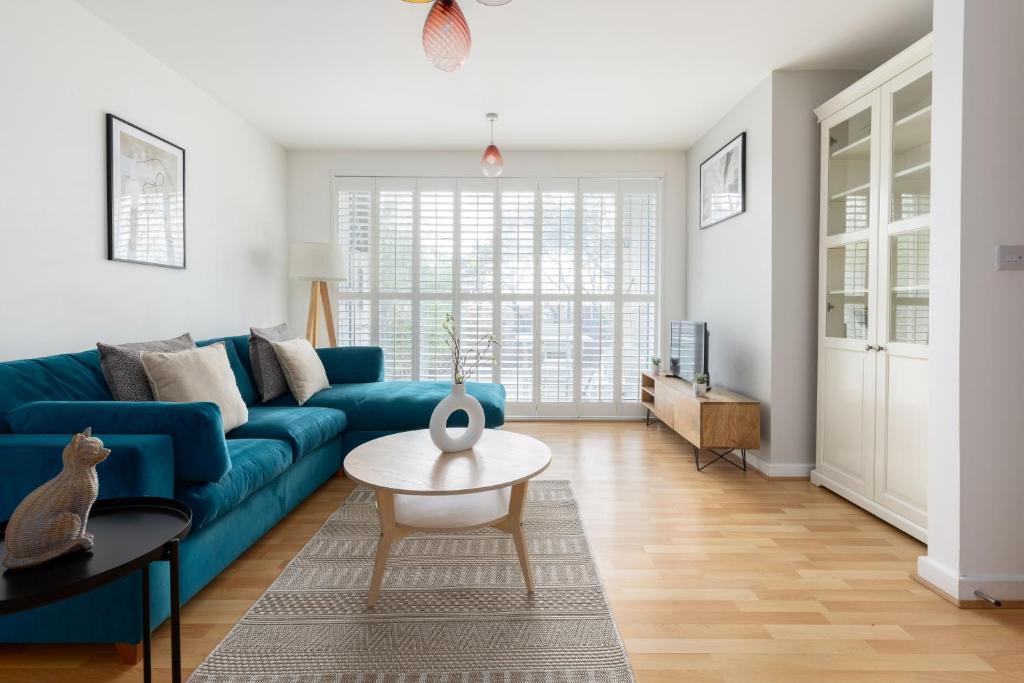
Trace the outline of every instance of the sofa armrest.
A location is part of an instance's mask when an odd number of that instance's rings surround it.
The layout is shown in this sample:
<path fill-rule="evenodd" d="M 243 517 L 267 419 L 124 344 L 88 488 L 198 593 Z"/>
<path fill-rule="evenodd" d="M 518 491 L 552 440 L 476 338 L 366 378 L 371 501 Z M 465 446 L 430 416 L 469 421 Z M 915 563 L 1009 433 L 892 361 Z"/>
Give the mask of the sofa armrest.
<path fill-rule="evenodd" d="M 61 401 L 42 401 L 26 404 L 9 412 L 7 418 L 13 432 L 17 434 L 74 434 L 90 426 L 96 434 L 161 434 L 170 436 L 173 442 L 174 458 L 174 473 L 177 480 L 213 482 L 218 480 L 230 470 L 231 464 L 224 435 L 221 414 L 217 404 L 204 402 L 190 403 L 95 401 L 68 402 Z"/>
<path fill-rule="evenodd" d="M 317 352 L 325 368 L 328 379 L 331 384 L 345 384 L 379 382 L 384 380 L 384 356 L 383 351 L 380 347 L 364 346 L 362 347 L 340 347 L 318 348 Z"/>
<path fill-rule="evenodd" d="M 99 483 L 99 498 L 142 496 L 172 497 L 174 490 L 174 460 L 172 438 L 165 435 L 97 435 L 112 452 L 97 468 Z M 15 507 L 33 490 L 59 473 L 63 468 L 62 451 L 71 439 L 71 434 L 55 435 L 25 434 L 0 434 L 0 520 L 9 519 Z"/>

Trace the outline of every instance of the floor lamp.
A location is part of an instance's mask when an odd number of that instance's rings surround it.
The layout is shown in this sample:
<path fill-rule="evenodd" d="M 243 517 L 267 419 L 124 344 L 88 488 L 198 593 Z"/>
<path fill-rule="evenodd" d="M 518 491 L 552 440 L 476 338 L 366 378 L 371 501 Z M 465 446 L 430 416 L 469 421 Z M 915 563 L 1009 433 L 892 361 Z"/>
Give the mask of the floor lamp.
<path fill-rule="evenodd" d="M 315 348 L 317 340 L 320 317 L 320 309 L 322 306 L 330 346 L 337 346 L 337 335 L 327 282 L 344 281 L 348 279 L 346 252 L 342 245 L 333 243 L 293 243 L 290 248 L 289 278 L 296 280 L 311 281 L 309 305 L 306 332 L 306 338 Z"/>

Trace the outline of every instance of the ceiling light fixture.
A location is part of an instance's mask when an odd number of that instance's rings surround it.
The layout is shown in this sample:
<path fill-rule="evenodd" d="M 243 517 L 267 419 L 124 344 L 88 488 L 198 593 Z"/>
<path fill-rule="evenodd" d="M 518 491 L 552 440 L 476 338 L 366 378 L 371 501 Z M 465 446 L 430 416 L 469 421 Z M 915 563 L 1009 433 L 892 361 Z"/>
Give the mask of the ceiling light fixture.
<path fill-rule="evenodd" d="M 456 0 L 436 0 L 428 15 L 423 31 L 423 46 L 429 60 L 439 69 L 446 72 L 455 72 L 465 63 L 471 48 L 471 34 L 464 15 Z"/>
<path fill-rule="evenodd" d="M 469 26 L 457 0 L 433 0 L 433 5 L 425 23 L 422 36 L 424 49 L 428 58 L 438 69 L 448 72 L 457 71 L 465 62 L 468 57 L 472 44 Z M 482 4 L 489 6 L 497 6 L 507 4 L 512 0 L 477 0 Z M 404 0 L 409 3 L 424 4 L 432 0 Z"/>
<path fill-rule="evenodd" d="M 498 119 L 498 114 L 494 113 L 489 113 L 485 116 L 490 123 L 491 129 L 491 141 L 489 146 L 485 150 L 481 160 L 481 169 L 485 177 L 496 178 L 502 174 L 504 169 L 504 162 L 503 157 L 499 149 L 494 143 L 494 124 Z"/>

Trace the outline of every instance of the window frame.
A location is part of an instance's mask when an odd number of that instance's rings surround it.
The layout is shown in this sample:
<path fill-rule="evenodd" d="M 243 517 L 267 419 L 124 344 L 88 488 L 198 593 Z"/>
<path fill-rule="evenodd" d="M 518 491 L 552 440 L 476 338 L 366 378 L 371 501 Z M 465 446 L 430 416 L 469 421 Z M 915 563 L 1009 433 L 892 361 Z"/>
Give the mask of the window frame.
<path fill-rule="evenodd" d="M 660 326 L 664 318 L 661 285 L 664 212 L 663 177 L 659 174 L 599 176 L 577 175 L 557 177 L 528 176 L 491 179 L 459 177 L 455 175 L 419 176 L 369 176 L 332 173 L 332 242 L 341 238 L 340 192 L 368 192 L 370 196 L 369 237 L 369 292 L 348 291 L 344 282 L 332 289 L 340 329 L 345 323 L 345 301 L 367 301 L 370 308 L 370 344 L 380 344 L 380 312 L 382 300 L 409 301 L 411 309 L 411 378 L 420 377 L 422 301 L 451 302 L 452 311 L 458 313 L 465 301 L 490 301 L 494 335 L 502 335 L 502 306 L 514 302 L 531 303 L 533 326 L 533 376 L 531 401 L 506 403 L 508 419 L 555 418 L 641 418 L 646 411 L 638 401 L 623 400 L 622 383 L 626 368 L 623 357 L 623 308 L 629 301 L 653 304 L 652 345 L 656 356 L 661 344 Z M 413 201 L 411 288 L 408 292 L 380 292 L 380 192 L 397 189 L 412 191 Z M 543 198 L 546 188 L 569 189 L 575 194 L 573 292 L 567 293 L 543 292 Z M 452 191 L 453 197 L 452 292 L 423 292 L 420 268 L 421 230 L 420 192 Z M 615 266 L 612 293 L 584 293 L 583 253 L 584 193 L 607 192 L 615 196 Z M 550 403 L 541 400 L 541 362 L 535 359 L 542 350 L 543 304 L 555 302 L 571 303 L 573 315 L 572 402 Z M 491 292 L 462 292 L 462 256 L 461 252 L 462 194 L 488 187 L 493 196 Z M 533 291 L 529 293 L 503 293 L 502 250 L 503 197 L 504 193 L 527 192 L 533 194 Z M 633 193 L 654 194 L 654 259 L 653 294 L 624 293 L 624 195 Z M 583 345 L 582 330 L 584 305 L 593 302 L 609 302 L 613 305 L 612 371 L 614 383 L 611 402 L 584 402 L 582 385 Z M 501 382 L 501 352 L 496 350 L 488 361 L 493 382 Z M 640 372 L 648 368 L 647 358 L 638 360 Z"/>

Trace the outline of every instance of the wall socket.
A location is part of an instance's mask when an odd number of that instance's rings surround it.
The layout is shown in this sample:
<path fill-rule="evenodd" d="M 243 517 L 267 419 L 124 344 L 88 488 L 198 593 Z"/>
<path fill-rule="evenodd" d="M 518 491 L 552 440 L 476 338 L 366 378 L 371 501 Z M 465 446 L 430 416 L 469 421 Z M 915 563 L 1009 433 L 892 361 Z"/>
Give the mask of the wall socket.
<path fill-rule="evenodd" d="M 1024 270 L 1024 245 L 999 245 L 997 249 L 997 270 Z"/>

